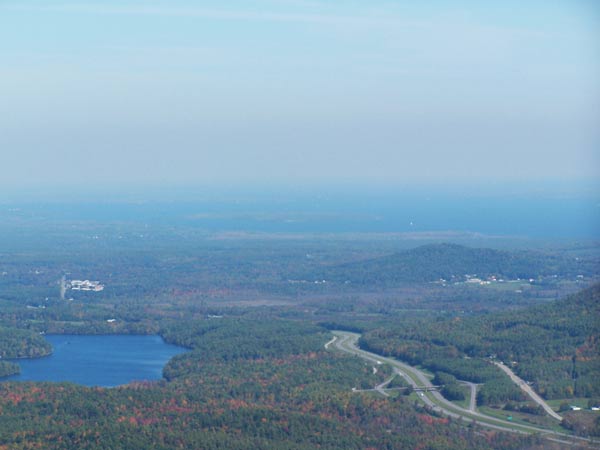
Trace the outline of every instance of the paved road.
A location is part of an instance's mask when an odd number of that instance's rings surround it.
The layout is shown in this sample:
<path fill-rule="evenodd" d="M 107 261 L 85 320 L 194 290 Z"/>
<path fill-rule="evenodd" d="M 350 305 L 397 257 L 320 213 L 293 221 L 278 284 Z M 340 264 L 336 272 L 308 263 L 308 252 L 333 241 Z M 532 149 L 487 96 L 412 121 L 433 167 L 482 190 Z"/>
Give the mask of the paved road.
<path fill-rule="evenodd" d="M 470 382 L 461 380 L 460 380 L 460 383 L 469 387 L 470 391 L 469 411 L 474 412 L 476 411 L 477 385 L 478 384 Z"/>
<path fill-rule="evenodd" d="M 516 375 L 510 368 L 503 364 L 498 362 L 493 363 L 496 365 L 508 375 L 511 379 L 514 382 L 535 402 L 541 406 L 549 415 L 559 421 L 562 421 L 563 417 L 556 413 L 532 388 L 523 380 Z"/>
<path fill-rule="evenodd" d="M 422 372 L 400 361 L 382 357 L 378 355 L 365 351 L 356 347 L 356 342 L 359 336 L 352 333 L 345 333 L 336 332 L 339 338 L 335 342 L 335 347 L 342 351 L 358 355 L 365 359 L 377 363 L 384 361 L 392 366 L 397 374 L 405 379 L 413 388 L 432 387 L 433 385 L 427 376 Z M 454 404 L 445 399 L 439 392 L 433 391 L 420 396 L 422 401 L 433 409 L 444 413 L 452 417 L 475 420 L 488 418 L 489 417 L 479 413 L 473 413 Z M 495 418 L 489 418 L 494 422 L 505 423 L 510 426 L 510 432 L 515 430 L 515 425 Z M 527 426 L 523 426 L 523 428 L 541 432 L 546 430 Z M 491 427 L 496 427 L 493 423 Z"/>
<path fill-rule="evenodd" d="M 324 343 L 324 348 L 326 349 L 330 348 L 328 347 L 335 342 L 337 338 L 337 336 L 334 336 L 332 339 L 325 344 Z"/>
<path fill-rule="evenodd" d="M 374 388 L 375 390 L 384 396 L 388 397 L 389 395 L 384 389 L 392 380 L 396 376 L 394 373 L 393 375 Z"/>
<path fill-rule="evenodd" d="M 521 424 L 517 424 L 459 407 L 446 399 L 438 392 L 423 393 L 420 398 L 423 402 L 434 410 L 454 418 L 458 418 L 470 422 L 475 422 L 486 427 L 499 430 L 523 434 L 536 433 L 550 440 L 568 445 L 577 445 L 583 441 L 587 441 L 589 446 L 589 439 L 573 436 L 548 429 Z M 432 383 L 423 372 L 413 367 L 394 359 L 384 357 L 358 348 L 356 344 L 360 335 L 354 333 L 335 331 L 337 338 L 333 343 L 338 350 L 353 354 L 377 364 L 384 362 L 391 365 L 396 373 L 404 378 L 413 387 L 431 387 Z"/>

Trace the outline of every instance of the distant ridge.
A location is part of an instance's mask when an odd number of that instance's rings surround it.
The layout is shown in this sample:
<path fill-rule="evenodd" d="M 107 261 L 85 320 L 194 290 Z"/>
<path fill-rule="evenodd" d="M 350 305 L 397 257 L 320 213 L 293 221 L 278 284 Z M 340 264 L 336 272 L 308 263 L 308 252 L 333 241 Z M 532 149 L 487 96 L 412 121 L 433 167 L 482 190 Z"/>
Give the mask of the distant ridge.
<path fill-rule="evenodd" d="M 405 282 L 429 282 L 443 279 L 448 281 L 465 279 L 465 274 L 483 278 L 493 276 L 511 279 L 522 278 L 536 278 L 560 273 L 564 275 L 593 274 L 594 270 L 589 261 L 582 262 L 573 258 L 560 257 L 532 251 L 504 251 L 486 248 L 473 248 L 455 244 L 443 243 L 422 246 L 406 251 L 368 260 L 327 267 L 314 274 L 315 279 L 360 284 L 390 285 Z"/>

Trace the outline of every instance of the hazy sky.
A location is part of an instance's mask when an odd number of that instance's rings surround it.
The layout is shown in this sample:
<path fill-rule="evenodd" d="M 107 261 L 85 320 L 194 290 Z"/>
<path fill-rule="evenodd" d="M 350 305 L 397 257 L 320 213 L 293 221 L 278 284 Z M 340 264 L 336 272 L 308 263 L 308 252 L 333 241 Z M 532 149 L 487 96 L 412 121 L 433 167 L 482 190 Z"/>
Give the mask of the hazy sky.
<path fill-rule="evenodd" d="M 137 183 L 284 182 L 348 181 L 373 182 L 515 179 L 598 177 L 600 170 L 600 1 L 359 1 L 279 0 L 275 1 L 23 0 L 0 0 L 0 185 Z"/>

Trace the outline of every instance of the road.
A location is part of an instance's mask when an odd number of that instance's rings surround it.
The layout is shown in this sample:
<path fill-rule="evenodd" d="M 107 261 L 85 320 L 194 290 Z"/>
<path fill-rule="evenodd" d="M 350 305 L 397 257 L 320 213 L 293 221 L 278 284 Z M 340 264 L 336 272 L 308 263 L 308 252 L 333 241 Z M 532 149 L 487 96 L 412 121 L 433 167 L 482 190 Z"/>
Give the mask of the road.
<path fill-rule="evenodd" d="M 338 339 L 334 342 L 336 349 L 357 355 L 372 362 L 379 363 L 383 361 L 391 365 L 399 376 L 402 376 L 413 388 L 432 387 L 433 385 L 427 376 L 419 370 L 402 362 L 371 353 L 358 348 L 356 345 L 359 335 L 353 333 L 341 332 L 336 332 Z M 428 392 L 421 396 L 421 400 L 427 405 L 436 410 L 455 418 L 461 417 L 464 419 L 479 420 L 488 418 L 489 417 L 479 413 L 473 413 L 454 404 L 445 399 L 439 392 Z M 499 419 L 494 418 L 490 418 L 494 427 L 499 424 L 495 423 L 510 425 L 510 430 L 521 427 Z M 522 426 L 526 429 L 532 428 L 532 431 L 545 431 L 545 430 L 527 426 Z"/>
<path fill-rule="evenodd" d="M 577 445 L 583 442 L 589 443 L 589 439 L 574 436 L 539 427 L 515 423 L 480 413 L 471 408 L 467 409 L 462 408 L 444 398 L 438 391 L 426 392 L 420 397 L 421 401 L 434 410 L 450 417 L 459 418 L 467 422 L 475 422 L 488 428 L 523 434 L 538 434 L 550 440 L 568 445 Z M 377 364 L 385 363 L 390 365 L 398 375 L 403 377 L 413 388 L 432 387 L 432 383 L 423 372 L 398 360 L 381 356 L 358 348 L 356 344 L 360 336 L 359 334 L 339 331 L 333 331 L 338 338 L 329 342 L 338 350 L 355 355 Z"/>
<path fill-rule="evenodd" d="M 493 363 L 498 366 L 502 370 L 510 377 L 512 381 L 516 383 L 530 398 L 544 409 L 547 413 L 549 415 L 559 421 L 562 421 L 563 417 L 556 413 L 532 388 L 523 380 L 516 375 L 510 368 L 503 364 L 498 362 Z"/>
<path fill-rule="evenodd" d="M 337 338 L 337 336 L 334 336 L 332 339 L 325 344 L 324 343 L 324 348 L 326 349 L 330 348 L 328 347 L 335 342 Z"/>
<path fill-rule="evenodd" d="M 384 396 L 388 397 L 389 395 L 384 389 L 392 380 L 395 376 L 396 375 L 393 375 L 378 385 L 374 388 L 375 390 Z"/>
<path fill-rule="evenodd" d="M 476 411 L 476 406 L 477 388 L 477 384 L 472 382 L 464 381 L 461 380 L 460 383 L 469 387 L 470 391 L 469 411 L 474 412 Z"/>

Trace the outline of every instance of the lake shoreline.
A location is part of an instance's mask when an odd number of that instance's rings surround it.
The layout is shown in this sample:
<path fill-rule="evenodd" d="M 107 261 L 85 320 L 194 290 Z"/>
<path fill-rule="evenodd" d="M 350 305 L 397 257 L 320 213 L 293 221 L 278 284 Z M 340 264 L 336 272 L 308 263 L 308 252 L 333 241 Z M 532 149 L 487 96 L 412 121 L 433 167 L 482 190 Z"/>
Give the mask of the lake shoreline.
<path fill-rule="evenodd" d="M 22 373 L 1 377 L 0 382 L 27 381 L 71 382 L 87 386 L 115 387 L 137 381 L 157 381 L 163 379 L 162 370 L 171 358 L 188 350 L 182 347 L 167 343 L 161 335 L 91 335 L 51 334 L 44 336 L 52 346 L 53 351 L 45 356 L 30 358 L 17 358 Z"/>

